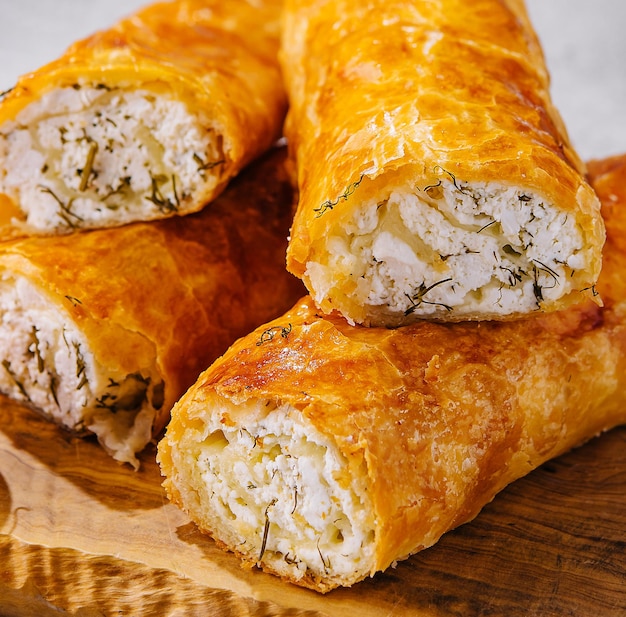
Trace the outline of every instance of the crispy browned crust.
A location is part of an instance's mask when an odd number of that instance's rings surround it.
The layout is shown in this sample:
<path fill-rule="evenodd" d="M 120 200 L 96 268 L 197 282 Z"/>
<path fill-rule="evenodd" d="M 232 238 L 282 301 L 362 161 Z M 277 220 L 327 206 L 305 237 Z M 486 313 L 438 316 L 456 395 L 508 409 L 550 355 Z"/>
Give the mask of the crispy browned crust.
<path fill-rule="evenodd" d="M 365 460 L 366 480 L 376 519 L 375 554 L 370 573 L 385 569 L 396 561 L 435 543 L 443 533 L 473 518 L 505 486 L 550 459 L 619 424 L 626 422 L 626 283 L 623 276 L 626 258 L 626 156 L 589 167 L 602 200 L 608 232 L 603 271 L 598 286 L 606 304 L 601 308 L 591 301 L 564 310 L 518 321 L 449 324 L 420 323 L 396 329 L 368 328 L 348 325 L 340 316 L 320 316 L 310 299 L 304 298 L 290 311 L 235 343 L 228 352 L 210 367 L 178 403 L 159 451 L 166 487 L 178 504 L 186 503 L 172 478 L 190 471 L 172 468 L 171 452 L 191 421 L 198 422 L 203 414 L 222 413 L 208 402 L 222 399 L 238 404 L 253 400 L 287 402 L 315 429 L 333 441 L 348 460 Z M 332 572 L 327 579 L 298 581 L 319 591 L 355 583 L 357 579 L 332 580 Z M 236 418 L 223 417 L 245 428 L 245 411 Z M 286 336 L 263 337 L 272 330 Z M 219 528 L 207 531 L 219 539 Z"/>
<path fill-rule="evenodd" d="M 165 383 L 165 401 L 154 421 L 153 431 L 156 436 L 168 420 L 171 406 L 203 369 L 235 340 L 260 323 L 286 310 L 303 292 L 300 281 L 285 271 L 284 261 L 291 211 L 291 187 L 283 166 L 285 149 L 271 151 L 241 173 L 211 206 L 196 214 L 157 222 L 133 224 L 114 229 L 96 230 L 70 236 L 25 238 L 0 246 L 0 274 L 25 277 L 72 319 L 85 336 L 99 363 L 113 372 L 132 373 L 152 364 L 154 356 Z"/>
<path fill-rule="evenodd" d="M 220 183 L 210 193 L 197 195 L 190 211 L 198 210 L 223 190 L 226 183 L 251 161 L 269 148 L 281 134 L 287 104 L 277 58 L 282 0 L 233 0 L 226 3 L 212 0 L 181 0 L 154 3 L 112 26 L 75 43 L 59 58 L 22 77 L 0 101 L 0 124 L 13 119 L 27 105 L 53 89 L 64 87 L 85 87 L 143 89 L 170 96 L 185 103 L 191 112 L 200 112 L 209 119 L 222 137 L 225 160 L 216 167 L 220 174 Z M 0 222 L 8 224 L 12 216 L 19 215 L 19 204 L 14 204 L 7 196 L 0 194 Z M 3 237 L 23 235 L 19 230 L 7 227 Z"/>
<path fill-rule="evenodd" d="M 358 204 L 373 199 L 386 199 L 385 186 L 411 185 L 419 192 L 448 178 L 460 183 L 497 182 L 537 191 L 580 224 L 586 245 L 593 248 L 593 255 L 584 272 L 577 273 L 579 290 L 592 287 L 600 270 L 603 230 L 596 197 L 584 179 L 584 167 L 571 145 L 566 130 L 549 94 L 549 78 L 540 46 L 522 0 L 449 0 L 405 2 L 383 0 L 365 4 L 354 1 L 308 0 L 304 2 L 286 1 L 281 56 L 290 104 L 285 130 L 296 162 L 299 202 L 288 253 L 288 268 L 311 288 L 310 277 L 305 273 L 308 261 L 326 263 L 326 238 L 344 234 L 343 226 Z M 315 301 L 326 314 L 349 293 L 354 283 L 349 281 Z M 577 292 L 542 309 L 558 309 L 580 297 Z M 343 311 L 350 319 L 365 323 L 357 305 Z"/>

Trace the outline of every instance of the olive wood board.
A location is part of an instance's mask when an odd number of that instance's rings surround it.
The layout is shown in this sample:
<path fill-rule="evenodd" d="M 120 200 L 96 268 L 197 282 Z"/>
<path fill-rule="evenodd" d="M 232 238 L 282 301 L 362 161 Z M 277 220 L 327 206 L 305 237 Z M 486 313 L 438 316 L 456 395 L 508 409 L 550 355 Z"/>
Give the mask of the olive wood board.
<path fill-rule="evenodd" d="M 208 616 L 401 617 L 497 617 L 614 617 L 626 615 L 626 426 L 615 429 L 548 463 L 506 488 L 471 522 L 445 535 L 438 544 L 359 584 L 323 595 L 285 583 L 256 569 L 242 569 L 236 557 L 221 550 L 165 497 L 153 446 L 143 453 L 139 472 L 113 461 L 95 442 L 71 436 L 23 406 L 0 396 L 0 613 L 1 617 L 61 615 L 112 616 Z"/>

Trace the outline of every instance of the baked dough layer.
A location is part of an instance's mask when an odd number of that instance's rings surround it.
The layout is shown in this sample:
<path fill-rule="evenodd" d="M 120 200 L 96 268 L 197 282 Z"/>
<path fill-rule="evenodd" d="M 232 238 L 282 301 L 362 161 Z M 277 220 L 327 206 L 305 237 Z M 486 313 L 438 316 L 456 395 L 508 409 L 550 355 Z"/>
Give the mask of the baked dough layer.
<path fill-rule="evenodd" d="M 0 238 L 39 233 L 65 233 L 81 229 L 116 226 L 138 220 L 154 220 L 198 211 L 222 191 L 229 180 L 280 136 L 287 102 L 277 61 L 280 4 L 278 0 L 220 2 L 200 0 L 154 3 L 112 26 L 74 44 L 59 59 L 23 77 L 0 101 Z"/>
<path fill-rule="evenodd" d="M 584 167 L 571 147 L 566 130 L 549 96 L 549 79 L 540 46 L 522 1 L 480 0 L 474 3 L 457 0 L 358 3 L 353 0 L 286 1 L 281 57 L 290 103 L 285 131 L 296 163 L 299 200 L 288 253 L 288 269 L 303 279 L 313 299 L 325 314 L 337 309 L 354 324 L 398 326 L 423 318 L 443 320 L 503 319 L 539 311 L 555 310 L 590 296 L 600 270 L 604 231 L 597 198 L 584 178 Z"/>
<path fill-rule="evenodd" d="M 171 407 L 204 368 L 229 346 L 237 337 L 287 309 L 303 293 L 300 281 L 285 271 L 284 258 L 291 215 L 292 193 L 284 166 L 285 152 L 282 148 L 269 153 L 239 175 L 210 207 L 199 213 L 158 222 L 130 224 L 119 228 L 96 230 L 70 236 L 24 238 L 0 246 L 0 391 L 18 400 L 26 402 L 63 427 L 82 434 L 94 434 L 115 459 L 137 465 L 136 455 L 159 433 L 168 420 Z"/>
<path fill-rule="evenodd" d="M 626 422 L 626 278 L 626 156 L 592 165 L 608 231 L 603 271 L 597 286 L 605 306 L 588 300 L 564 310 L 507 322 L 418 323 L 395 329 L 354 327 L 339 315 L 322 316 L 308 296 L 290 311 L 238 341 L 200 377 L 175 406 L 158 454 L 166 489 L 171 499 L 222 546 L 238 554 L 246 566 L 256 565 L 291 582 L 325 592 L 340 585 L 349 586 L 434 543 L 449 530 L 472 519 L 505 486 L 550 459 L 619 424 Z"/>

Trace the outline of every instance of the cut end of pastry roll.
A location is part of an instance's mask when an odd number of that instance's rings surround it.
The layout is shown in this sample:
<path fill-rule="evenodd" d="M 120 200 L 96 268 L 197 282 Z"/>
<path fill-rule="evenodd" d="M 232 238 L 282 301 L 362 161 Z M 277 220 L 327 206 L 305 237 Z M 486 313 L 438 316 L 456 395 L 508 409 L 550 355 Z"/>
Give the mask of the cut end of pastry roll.
<path fill-rule="evenodd" d="M 319 308 L 328 315 L 335 309 L 354 324 L 396 326 L 424 319 L 448 321 L 502 319 L 560 309 L 591 295 L 599 274 L 604 233 L 598 200 L 586 181 L 584 166 L 572 147 L 565 127 L 551 100 L 549 78 L 541 48 L 523 3 L 497 0 L 377 1 L 366 6 L 356 1 L 286 1 L 281 57 L 290 104 L 284 129 L 297 170 L 298 206 L 292 229 L 287 264 L 291 272 L 302 278 Z"/>
<path fill-rule="evenodd" d="M 575 216 L 538 191 L 492 182 L 468 182 L 441 168 L 422 186 L 396 186 L 368 196 L 368 188 L 377 185 L 362 175 L 347 198 L 356 201 L 348 215 L 338 215 L 327 223 L 327 234 L 318 238 L 309 249 L 306 262 L 295 266 L 294 271 L 302 276 L 316 303 L 326 312 L 337 310 L 353 323 L 394 326 L 403 325 L 423 318 L 449 321 L 510 318 L 534 312 L 555 310 L 596 295 L 594 288 L 600 269 L 604 227 L 588 218 Z M 578 197 L 587 209 L 598 209 L 597 199 L 590 188 L 581 184 Z M 318 215 L 332 217 L 326 210 L 342 204 L 323 204 Z M 292 255 L 299 249 L 292 244 Z"/>
<path fill-rule="evenodd" d="M 17 222 L 28 233 L 59 233 L 82 229 L 115 226 L 138 220 L 151 220 L 196 211 L 224 185 L 222 171 L 229 168 L 218 131 L 204 114 L 193 112 L 181 101 L 145 90 L 130 90 L 93 84 L 82 87 L 77 84 L 52 90 L 20 112 L 14 120 L 0 126 L 0 157 L 5 164 L 0 176 L 0 190 L 22 209 L 22 220 Z"/>
<path fill-rule="evenodd" d="M 126 336 L 128 346 L 136 351 L 138 359 L 138 371 L 130 373 L 101 365 L 79 325 L 59 303 L 52 302 L 33 282 L 22 276 L 10 276 L 6 272 L 0 281 L 0 346 L 3 350 L 0 371 L 0 391 L 31 406 L 61 426 L 78 433 L 94 433 L 105 449 L 118 461 L 138 465 L 136 454 L 150 442 L 157 418 L 163 415 L 164 397 L 164 383 L 157 366 L 155 349 L 138 335 L 129 331 Z M 80 302 L 70 298 L 68 302 Z"/>
<path fill-rule="evenodd" d="M 0 98 L 0 193 L 2 237 L 66 233 L 76 230 L 117 226 L 134 221 L 154 220 L 198 211 L 220 194 L 232 177 L 263 152 L 280 136 L 286 105 L 277 59 L 278 36 L 275 27 L 279 14 L 278 4 L 272 0 L 256 3 L 240 0 L 225 8 L 194 0 L 155 3 L 110 27 L 74 44 L 58 59 L 19 79 L 15 87 Z M 261 24 L 251 34 L 250 23 Z"/>
<path fill-rule="evenodd" d="M 159 443 L 159 460 L 164 474 L 170 475 L 164 484 L 173 501 L 182 506 L 203 530 L 209 530 L 220 545 L 236 553 L 250 566 L 256 565 L 289 581 L 324 592 L 373 573 L 375 545 L 373 512 L 366 486 L 359 479 L 367 476 L 364 459 L 350 462 L 329 437 L 318 431 L 292 406 L 275 401 L 254 399 L 238 405 L 224 397 L 201 393 L 168 430 L 167 438 Z M 354 463 L 362 468 L 359 474 L 350 474 Z M 242 414 L 245 418 L 244 425 L 237 421 Z"/>

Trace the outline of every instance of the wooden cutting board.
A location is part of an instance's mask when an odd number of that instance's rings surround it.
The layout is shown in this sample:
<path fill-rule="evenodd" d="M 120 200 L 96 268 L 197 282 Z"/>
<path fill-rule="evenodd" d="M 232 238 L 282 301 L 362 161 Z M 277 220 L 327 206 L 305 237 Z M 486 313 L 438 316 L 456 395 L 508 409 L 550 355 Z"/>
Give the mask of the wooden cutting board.
<path fill-rule="evenodd" d="M 324 596 L 286 584 L 257 570 L 243 570 L 233 555 L 222 552 L 165 498 L 153 448 L 143 454 L 140 472 L 117 464 L 93 442 L 73 438 L 25 408 L 0 397 L 0 613 L 3 617 L 60 615 L 173 616 L 264 616 L 453 617 L 496 616 L 519 617 L 614 617 L 626 615 L 626 427 L 618 428 L 533 472 L 501 493 L 474 521 L 445 536 L 438 545 L 350 589 L 339 589 Z"/>

